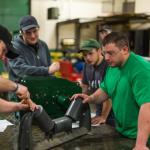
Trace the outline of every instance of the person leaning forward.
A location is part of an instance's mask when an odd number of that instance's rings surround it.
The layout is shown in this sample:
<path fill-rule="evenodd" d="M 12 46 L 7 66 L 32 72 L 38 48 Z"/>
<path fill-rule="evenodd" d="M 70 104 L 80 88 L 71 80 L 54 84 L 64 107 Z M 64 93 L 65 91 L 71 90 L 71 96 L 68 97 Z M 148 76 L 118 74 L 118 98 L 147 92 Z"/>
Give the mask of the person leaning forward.
<path fill-rule="evenodd" d="M 60 66 L 58 62 L 51 63 L 51 60 L 49 50 L 47 44 L 43 41 L 39 39 L 39 25 L 35 17 L 28 15 L 27 16 L 23 16 L 20 20 L 20 34 L 16 36 L 12 42 L 14 47 L 19 55 L 16 59 L 9 59 L 8 63 L 9 69 L 9 73 L 10 79 L 14 81 L 18 81 L 21 78 L 27 76 L 47 76 L 51 75 L 57 71 L 59 70 Z"/>
<path fill-rule="evenodd" d="M 136 144 L 133 150 L 149 150 L 148 145 L 147 147 L 148 140 L 150 133 L 150 78 L 150 63 L 145 60 L 140 56 L 130 51 L 128 38 L 122 33 L 112 32 L 106 36 L 103 42 L 105 59 L 110 66 L 107 70 L 104 80 L 100 85 L 100 88 L 96 92 L 89 96 L 85 94 L 76 94 L 72 96 L 72 100 L 73 99 L 79 96 L 83 98 L 83 103 L 99 103 L 111 98 L 112 102 L 112 106 L 115 118 L 116 128 L 117 131 L 124 136 L 132 139 L 136 139 Z"/>
<path fill-rule="evenodd" d="M 105 76 L 106 70 L 108 66 L 105 60 L 104 61 L 104 57 L 102 54 L 102 44 L 97 41 L 98 40 L 92 39 L 88 39 L 84 41 L 81 44 L 80 52 L 82 53 L 85 63 L 83 71 L 82 84 L 81 83 L 82 91 L 83 93 L 90 94 L 94 93 L 99 87 L 100 82 L 101 83 Z M 114 125 L 114 120 L 112 111 L 110 111 L 111 109 L 111 101 L 109 100 L 101 104 L 96 104 L 96 113 L 95 117 L 93 117 L 91 121 L 93 125 L 98 125 L 103 123 L 107 123 L 111 125 Z"/>
<path fill-rule="evenodd" d="M 4 113 L 13 112 L 25 109 L 29 109 L 32 111 L 33 111 L 39 107 L 34 103 L 32 101 L 30 98 L 30 94 L 27 88 L 27 87 L 4 78 L 0 77 L 0 92 L 13 92 L 23 101 L 16 103 L 18 102 L 10 102 L 4 99 L 0 98 L 0 113 Z M 11 43 L 12 36 L 11 35 L 7 29 L 1 25 L 0 26 L 0 58 L 1 60 L 5 60 L 7 58 L 5 57 L 13 59 L 19 56 L 17 55 L 19 54 L 14 53 L 14 49 Z"/>

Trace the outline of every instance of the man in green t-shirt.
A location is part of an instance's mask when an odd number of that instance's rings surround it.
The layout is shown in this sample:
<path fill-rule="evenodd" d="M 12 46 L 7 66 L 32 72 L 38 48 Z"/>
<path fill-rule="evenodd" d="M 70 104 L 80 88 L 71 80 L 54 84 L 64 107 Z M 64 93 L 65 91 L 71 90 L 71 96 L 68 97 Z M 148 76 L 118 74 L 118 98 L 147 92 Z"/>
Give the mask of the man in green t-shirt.
<path fill-rule="evenodd" d="M 149 150 L 146 145 L 150 134 L 150 63 L 143 59 L 142 57 L 135 54 L 129 50 L 129 44 L 128 40 L 126 36 L 120 33 L 113 32 L 106 36 L 103 42 L 105 59 L 110 66 L 107 70 L 104 80 L 100 85 L 100 88 L 96 92 L 89 96 L 85 94 L 76 94 L 71 98 L 75 98 L 79 96 L 83 98 L 83 104 L 88 102 L 95 103 L 102 102 L 111 97 L 112 102 L 112 106 L 114 113 L 116 121 L 116 128 L 118 132 L 125 136 L 129 138 L 135 139 L 136 137 L 136 142 L 134 150 Z"/>

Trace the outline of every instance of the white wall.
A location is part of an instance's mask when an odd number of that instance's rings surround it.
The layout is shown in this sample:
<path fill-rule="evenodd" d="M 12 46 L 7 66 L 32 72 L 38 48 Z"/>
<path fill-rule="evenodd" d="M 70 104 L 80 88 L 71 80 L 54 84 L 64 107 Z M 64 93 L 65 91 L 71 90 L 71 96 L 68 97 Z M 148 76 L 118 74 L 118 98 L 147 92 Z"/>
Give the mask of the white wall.
<path fill-rule="evenodd" d="M 150 0 L 136 0 L 135 11 L 137 13 L 150 13 Z"/>
<path fill-rule="evenodd" d="M 76 18 L 92 18 L 100 15 L 101 13 L 101 0 L 60 0 L 32 0 L 31 3 L 31 14 L 36 17 L 40 25 L 40 38 L 46 42 L 48 44 L 49 48 L 54 48 L 56 47 L 55 42 L 56 44 L 55 31 L 55 26 L 58 21 L 59 21 Z M 55 20 L 47 20 L 47 9 L 51 7 L 58 7 L 60 10 L 60 15 L 59 19 Z"/>
<path fill-rule="evenodd" d="M 121 13 L 122 12 L 123 4 L 123 2 L 126 0 L 115 0 L 114 3 L 114 12 L 117 13 Z"/>
<path fill-rule="evenodd" d="M 49 48 L 54 48 L 56 47 L 55 42 L 56 44 L 55 29 L 56 24 L 58 21 L 62 21 L 70 19 L 79 18 L 94 18 L 101 15 L 102 11 L 110 13 L 114 10 L 114 12 L 119 13 L 123 12 L 122 11 L 122 5 L 125 0 L 114 0 L 114 2 L 115 6 L 111 7 L 113 0 L 31 0 L 31 14 L 36 17 L 40 25 L 40 38 L 42 39 L 48 44 Z M 135 10 L 136 13 L 142 13 L 149 12 L 150 14 L 150 6 L 149 4 L 150 0 L 135 0 Z M 55 20 L 47 20 L 47 9 L 51 7 L 58 7 L 60 11 L 60 14 L 59 19 Z M 134 1 L 134 0 L 127 0 L 130 1 Z"/>

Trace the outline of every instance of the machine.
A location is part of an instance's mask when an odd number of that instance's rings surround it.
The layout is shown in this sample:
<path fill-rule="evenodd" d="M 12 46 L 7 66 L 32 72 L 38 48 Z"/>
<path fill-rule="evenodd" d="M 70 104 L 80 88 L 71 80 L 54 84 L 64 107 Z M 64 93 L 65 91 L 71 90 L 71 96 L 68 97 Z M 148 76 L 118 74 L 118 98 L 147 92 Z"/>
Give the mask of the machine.
<path fill-rule="evenodd" d="M 79 99 L 74 100 L 69 107 L 65 115 L 64 116 L 53 120 L 49 117 L 45 111 L 42 106 L 39 106 L 39 109 L 34 112 L 28 112 L 23 116 L 21 120 L 19 133 L 18 144 L 18 149 L 21 150 L 28 150 L 37 149 L 35 150 L 42 149 L 37 145 L 33 145 L 32 142 L 32 134 L 31 136 L 32 130 L 32 124 L 35 120 L 36 122 L 36 123 L 45 134 L 46 139 L 53 138 L 53 135 L 62 132 L 67 132 L 67 140 L 63 140 L 55 142 L 55 140 L 47 142 L 50 143 L 43 146 L 47 146 L 43 149 L 48 149 L 54 147 L 63 143 L 81 136 L 87 133 L 91 128 L 91 122 L 90 109 L 88 104 L 83 104 L 81 98 L 77 98 Z M 72 132 L 79 133 L 76 131 L 72 131 L 72 123 L 76 121 L 79 121 L 79 126 L 80 134 L 76 134 L 76 137 L 75 134 Z"/>

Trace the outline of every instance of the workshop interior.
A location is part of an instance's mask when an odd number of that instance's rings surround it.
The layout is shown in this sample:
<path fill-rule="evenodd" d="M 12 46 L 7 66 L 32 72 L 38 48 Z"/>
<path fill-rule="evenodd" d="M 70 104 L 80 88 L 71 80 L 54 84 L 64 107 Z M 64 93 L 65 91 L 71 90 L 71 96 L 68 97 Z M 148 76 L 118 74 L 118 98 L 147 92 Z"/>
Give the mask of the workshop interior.
<path fill-rule="evenodd" d="M 91 117 L 95 110 L 94 104 L 83 103 L 82 97 L 78 97 L 71 100 L 72 95 L 78 93 L 82 93 L 82 89 L 81 85 L 85 63 L 83 53 L 80 52 L 82 42 L 89 39 L 94 39 L 100 42 L 101 40 L 100 33 L 104 26 L 114 32 L 123 32 L 128 36 L 130 48 L 130 51 L 141 56 L 148 61 L 150 61 L 150 4 L 148 0 L 65 0 L 4 0 L 0 2 L 0 24 L 6 27 L 11 32 L 13 39 L 20 34 L 19 20 L 24 16 L 29 15 L 33 16 L 37 19 L 39 26 L 39 38 L 47 44 L 49 54 L 51 58 L 51 63 L 59 62 L 61 68 L 51 76 L 21 76 L 18 82 L 28 87 L 31 99 L 39 106 L 39 109 L 33 112 L 29 111 L 21 111 L 9 114 L 0 114 L 0 119 L 9 121 L 12 125 L 8 125 L 4 132 L 0 132 L 0 144 L 2 150 L 46 150 L 50 149 L 59 150 L 131 150 L 134 146 L 135 140 L 129 139 L 116 132 L 115 128 L 106 124 L 95 125 L 93 126 L 91 122 Z M 9 71 L 8 62 L 7 58 L 4 62 L 0 60 L 0 75 L 5 78 L 9 79 Z M 11 95 L 11 101 L 19 102 L 17 95 Z M 2 92 L 0 94 L 2 98 L 8 98 L 10 94 Z"/>

